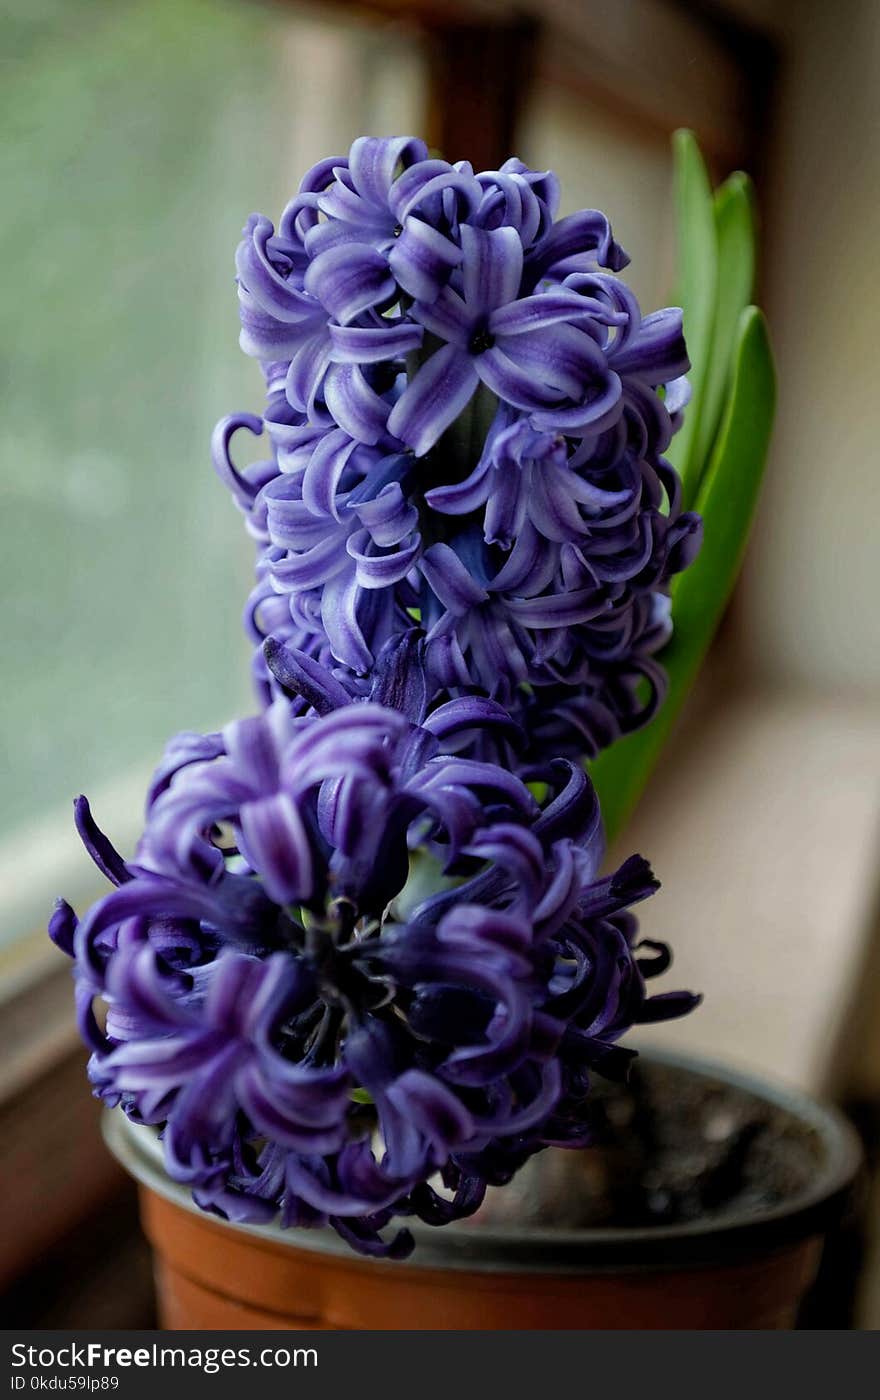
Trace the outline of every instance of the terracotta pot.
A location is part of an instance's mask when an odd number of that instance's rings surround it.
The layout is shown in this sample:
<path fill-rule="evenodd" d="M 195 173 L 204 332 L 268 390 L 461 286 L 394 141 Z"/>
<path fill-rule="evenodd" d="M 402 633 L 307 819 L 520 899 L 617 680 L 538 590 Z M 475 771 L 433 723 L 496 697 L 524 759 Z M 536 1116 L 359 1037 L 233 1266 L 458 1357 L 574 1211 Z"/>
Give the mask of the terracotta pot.
<path fill-rule="evenodd" d="M 773 1128 L 771 1141 L 792 1158 L 781 1175 L 786 1184 L 771 1204 L 740 1202 L 734 1209 L 673 1225 L 579 1228 L 576 1217 L 595 1182 L 595 1152 L 543 1152 L 475 1220 L 437 1230 L 418 1226 L 414 1257 L 402 1263 L 366 1260 L 354 1255 L 330 1232 L 233 1226 L 198 1211 L 185 1190 L 165 1176 L 156 1133 L 132 1125 L 118 1112 L 105 1116 L 108 1145 L 140 1182 L 144 1227 L 154 1247 L 161 1322 L 167 1329 L 426 1329 L 759 1329 L 793 1327 L 799 1303 L 816 1274 L 824 1235 L 840 1215 L 859 1164 L 860 1152 L 854 1133 L 840 1115 L 803 1096 L 718 1067 L 652 1054 L 647 1061 L 693 1097 L 695 1085 L 706 1102 L 741 1103 Z"/>

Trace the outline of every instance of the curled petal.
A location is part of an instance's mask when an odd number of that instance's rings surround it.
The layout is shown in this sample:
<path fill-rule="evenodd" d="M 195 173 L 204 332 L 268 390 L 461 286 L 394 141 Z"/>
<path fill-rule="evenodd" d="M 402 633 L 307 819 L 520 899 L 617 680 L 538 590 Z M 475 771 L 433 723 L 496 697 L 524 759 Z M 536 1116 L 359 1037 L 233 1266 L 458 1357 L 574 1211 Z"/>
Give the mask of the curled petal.
<path fill-rule="evenodd" d="M 74 803 L 74 818 L 77 831 L 86 849 L 97 867 L 113 885 L 121 885 L 131 879 L 131 875 L 123 859 L 94 821 L 88 801 L 84 796 L 78 796 Z"/>
<path fill-rule="evenodd" d="M 290 693 L 302 696 L 318 714 L 324 714 L 349 703 L 351 696 L 342 684 L 333 677 L 326 667 L 322 666 L 311 657 L 273 637 L 268 637 L 263 648 L 267 665 L 281 686 Z"/>
<path fill-rule="evenodd" d="M 401 289 L 409 295 L 423 303 L 433 301 L 445 285 L 453 269 L 461 263 L 462 251 L 455 242 L 419 217 L 410 216 L 405 218 L 401 235 L 390 250 L 388 257 L 389 267 Z"/>
<path fill-rule="evenodd" d="M 384 589 L 406 577 L 419 555 L 421 544 L 418 535 L 411 544 L 398 546 L 388 553 L 381 554 L 376 551 L 369 531 L 365 529 L 352 535 L 347 542 L 347 551 L 355 561 L 357 582 L 364 589 Z"/>
<path fill-rule="evenodd" d="M 379 362 L 403 356 L 420 347 L 425 332 L 421 325 L 403 320 L 375 326 L 330 325 L 329 329 L 331 344 L 331 359 L 343 363 L 365 364 Z"/>
<path fill-rule="evenodd" d="M 389 406 L 370 386 L 363 372 L 357 364 L 333 364 L 327 375 L 324 390 L 326 404 L 339 426 L 360 442 L 371 445 L 377 443 L 384 433 L 389 416 Z"/>
<path fill-rule="evenodd" d="M 297 901 L 307 902 L 313 892 L 314 878 L 310 841 L 299 812 L 291 796 L 286 793 L 277 793 L 242 806 L 239 818 L 242 851 L 252 868 L 260 870 L 268 895 L 281 905 Z"/>
<path fill-rule="evenodd" d="M 231 460 L 229 449 L 232 437 L 243 427 L 257 437 L 263 433 L 263 420 L 252 414 L 241 413 L 225 417 L 217 424 L 212 437 L 211 449 L 213 462 L 219 477 L 230 490 L 242 508 L 249 509 L 262 482 L 253 482 L 235 468 Z"/>
<path fill-rule="evenodd" d="M 424 455 L 468 404 L 479 382 L 479 376 L 473 359 L 450 343 L 433 354 L 418 370 L 389 414 L 387 422 L 388 431 L 413 448 L 417 456 Z"/>
<path fill-rule="evenodd" d="M 361 312 L 387 301 L 394 295 L 395 285 L 384 257 L 374 249 L 362 244 L 345 244 L 320 253 L 309 265 L 304 280 L 304 289 L 326 308 L 327 312 L 344 326 L 354 320 Z"/>
<path fill-rule="evenodd" d="M 463 255 L 463 294 L 468 307 L 474 315 L 487 314 L 515 300 L 519 293 L 523 262 L 522 244 L 516 230 L 509 228 L 486 230 L 464 225 L 461 229 L 461 244 Z"/>
<path fill-rule="evenodd" d="M 407 168 L 418 162 L 426 161 L 428 153 L 424 142 L 415 137 L 383 138 L 360 137 L 355 140 L 349 153 L 348 164 L 354 186 L 362 198 L 383 208 L 389 201 L 393 182 L 401 165 Z"/>
<path fill-rule="evenodd" d="M 447 609 L 456 614 L 462 614 L 486 600 L 488 596 L 487 592 L 471 575 L 458 555 L 449 545 L 438 543 L 425 551 L 421 561 L 421 571 L 436 595 Z"/>
<path fill-rule="evenodd" d="M 597 265 L 619 273 L 630 260 L 613 238 L 607 218 L 598 211 L 584 210 L 559 220 L 530 256 L 529 271 L 534 283 L 545 277 L 563 278 L 567 273 L 589 269 Z"/>

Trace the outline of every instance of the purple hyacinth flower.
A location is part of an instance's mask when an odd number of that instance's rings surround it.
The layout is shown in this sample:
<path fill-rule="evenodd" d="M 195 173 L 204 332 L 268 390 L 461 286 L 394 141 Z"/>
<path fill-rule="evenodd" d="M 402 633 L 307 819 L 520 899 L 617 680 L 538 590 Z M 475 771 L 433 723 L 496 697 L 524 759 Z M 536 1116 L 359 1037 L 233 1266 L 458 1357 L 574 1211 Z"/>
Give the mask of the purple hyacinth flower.
<path fill-rule="evenodd" d="M 587 210 L 557 221 L 558 181 L 513 159 L 493 173 L 431 161 L 417 140 L 361 138 L 346 158 L 315 167 L 280 222 L 276 244 L 262 231 L 266 256 L 299 309 L 304 294 L 325 307 L 327 348 L 310 403 L 287 393 L 293 360 L 266 359 L 271 460 L 238 470 L 230 459 L 230 434 L 258 426 L 245 414 L 219 427 L 215 460 L 261 549 L 246 625 L 258 645 L 271 635 L 356 680 L 365 680 L 382 648 L 418 621 L 427 634 L 426 664 L 433 686 L 448 693 L 479 691 L 503 699 L 520 726 L 558 734 L 562 753 L 592 753 L 652 714 L 664 690 L 663 674 L 653 656 L 668 636 L 669 579 L 691 561 L 699 544 L 699 521 L 681 513 L 679 480 L 663 456 L 685 405 L 687 357 L 678 310 L 643 316 L 630 290 L 614 275 L 627 262 L 603 214 Z M 381 307 L 357 270 L 362 256 L 394 259 L 401 245 L 403 196 L 421 239 L 428 227 L 445 242 L 448 265 L 437 265 L 424 295 L 394 274 L 395 289 Z M 332 253 L 366 298 L 351 305 L 329 261 L 313 268 Z M 268 700 L 278 690 L 259 650 L 253 663 L 260 694 Z M 554 698 L 561 724 L 550 725 L 534 689 Z M 474 735 L 475 749 L 502 758 L 492 736 Z"/>
<path fill-rule="evenodd" d="M 357 613 L 362 591 L 376 595 L 372 610 L 373 637 L 390 631 L 394 618 L 381 623 L 376 609 L 396 609 L 393 585 L 405 581 L 421 549 L 417 510 L 407 502 L 397 482 L 390 482 L 372 499 L 349 505 L 344 493 L 331 511 L 318 515 L 303 497 L 303 482 L 284 475 L 268 485 L 264 494 L 270 535 L 279 552 L 270 558 L 270 574 L 277 591 L 295 591 L 298 597 L 314 592 L 320 609 L 321 624 L 336 658 L 358 671 L 367 670 L 373 653 L 363 634 Z"/>
<path fill-rule="evenodd" d="M 663 456 L 688 401 L 680 312 L 646 315 L 617 276 L 627 260 L 602 213 L 587 209 L 558 220 L 559 181 L 512 158 L 495 172 L 433 159 L 416 138 L 359 138 L 347 154 L 311 169 L 277 225 L 253 215 L 236 254 L 243 347 L 259 360 L 266 388 L 265 412 L 225 417 L 212 440 L 213 462 L 257 545 L 256 582 L 244 613 L 263 712 L 208 735 L 181 733 L 169 745 L 149 788 L 144 831 L 133 858 L 122 859 L 79 798 L 74 817 L 86 848 L 113 888 L 81 917 L 59 900 L 49 934 L 74 963 L 77 1015 L 96 1095 L 161 1133 L 167 1168 L 203 1208 L 233 1221 L 333 1228 L 360 1253 L 399 1258 L 413 1246 L 408 1230 L 383 1233 L 406 1216 L 440 1224 L 465 1216 L 542 1146 L 588 1142 L 591 1075 L 623 1076 L 634 1053 L 619 1042 L 632 1025 L 687 1013 L 699 999 L 684 991 L 648 996 L 647 981 L 668 969 L 668 949 L 640 938 L 632 907 L 657 887 L 640 856 L 602 876 L 602 816 L 581 760 L 651 718 L 666 683 L 658 653 L 671 635 L 669 584 L 699 548 L 700 521 L 681 511 L 680 480 Z M 266 436 L 266 455 L 247 466 L 232 460 L 236 435 Z"/>
<path fill-rule="evenodd" d="M 460 290 L 445 288 L 432 303 L 414 302 L 410 315 L 446 343 L 425 361 L 393 408 L 388 421 L 389 431 L 411 446 L 418 456 L 426 453 L 466 407 L 481 381 L 504 402 L 526 411 L 538 412 L 550 423 L 559 409 L 578 417 L 578 428 L 597 432 L 615 415 L 621 387 L 593 340 L 578 324 L 585 312 L 576 292 L 562 288 L 522 297 L 524 252 L 518 233 L 513 228 L 477 229 L 464 224 L 460 231 L 463 255 Z"/>
<path fill-rule="evenodd" d="M 621 517 L 621 507 L 628 506 L 632 514 L 639 504 L 636 489 L 606 490 L 577 471 L 577 457 L 562 434 L 536 430 L 527 417 L 505 406 L 498 409 L 477 466 L 465 480 L 431 489 L 424 496 L 430 508 L 449 515 L 465 515 L 484 510 L 484 537 L 488 543 L 511 549 L 529 522 L 546 541 L 563 542 L 586 534 L 603 512 Z"/>
<path fill-rule="evenodd" d="M 496 171 L 480 172 L 476 178 L 484 194 L 475 221 L 482 228 L 511 227 L 517 231 L 524 249 L 529 251 L 542 244 L 552 227 L 558 208 L 560 197 L 560 183 L 552 171 L 533 171 L 517 158 L 510 158 Z"/>
<path fill-rule="evenodd" d="M 306 246 L 311 256 L 354 243 L 365 243 L 384 254 L 398 286 L 411 297 L 428 302 L 436 296 L 463 257 L 456 235 L 459 222 L 472 214 L 481 200 L 481 191 L 473 175 L 442 160 L 429 159 L 424 143 L 414 138 L 361 138 L 354 141 L 347 160 L 334 166 L 332 183 L 318 196 L 317 206 L 324 218 L 306 234 Z"/>
<path fill-rule="evenodd" d="M 376 311 L 395 295 L 396 285 L 381 253 L 363 243 L 330 248 L 305 266 L 301 279 L 296 276 L 296 247 L 276 237 L 271 222 L 255 214 L 246 226 L 237 256 L 243 350 L 262 359 L 288 362 L 284 391 L 291 406 L 308 415 L 314 413 L 319 396 L 327 397 L 329 406 L 345 407 L 367 442 L 379 436 L 387 413 L 360 365 L 405 354 L 421 345 L 423 329 L 409 319 L 383 317 Z"/>
<path fill-rule="evenodd" d="M 419 678 L 424 642 L 413 632 L 384 653 L 373 689 L 401 705 L 394 711 L 348 691 L 307 655 L 275 649 L 272 665 L 323 710 L 321 718 L 296 717 L 286 700 L 216 736 L 176 739 L 161 767 L 135 862 L 123 862 L 80 803 L 78 824 L 94 856 L 118 885 L 79 921 L 62 903 L 52 924 L 57 943 L 76 959 L 81 1024 L 93 1052 L 89 1070 L 96 1093 L 140 1122 L 160 1126 L 168 1172 L 190 1186 L 199 1205 L 231 1219 L 260 1223 L 279 1212 L 289 1226 L 332 1225 L 355 1247 L 369 1253 L 404 1253 L 412 1244 L 407 1234 L 381 1235 L 395 1217 L 415 1214 L 436 1223 L 475 1210 L 483 1191 L 544 1143 L 583 1137 L 582 1101 L 589 1072 L 619 1072 L 629 1058 L 616 1044 L 631 1023 L 681 1014 L 695 1003 L 689 994 L 646 996 L 644 979 L 664 970 L 669 960 L 660 944 L 641 957 L 629 905 L 651 893 L 657 882 L 637 857 L 611 877 L 598 878 L 602 833 L 595 796 L 583 771 L 565 762 L 544 768 L 549 793 L 542 808 L 506 769 L 441 752 L 465 725 L 503 723 L 491 701 L 463 698 L 429 711 Z M 440 857 L 459 870 L 459 882 L 408 904 L 403 892 L 412 855 Z M 100 1031 L 91 1006 L 98 997 L 107 1003 L 106 1029 Z M 438 1171 L 453 1196 L 440 1198 L 428 1182 Z"/>

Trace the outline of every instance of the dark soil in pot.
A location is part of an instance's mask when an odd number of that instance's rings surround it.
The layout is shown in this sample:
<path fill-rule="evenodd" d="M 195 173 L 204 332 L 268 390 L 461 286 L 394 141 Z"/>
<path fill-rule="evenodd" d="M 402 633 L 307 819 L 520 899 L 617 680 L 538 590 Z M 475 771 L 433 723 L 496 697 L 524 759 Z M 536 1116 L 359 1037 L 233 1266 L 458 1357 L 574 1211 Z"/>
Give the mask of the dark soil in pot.
<path fill-rule="evenodd" d="M 682 1074 L 679 1068 L 648 1059 L 635 1060 L 627 1085 L 595 1079 L 593 1094 L 594 1146 L 586 1151 L 549 1151 L 526 1165 L 508 1187 L 491 1192 L 477 1220 L 486 1225 L 516 1222 L 520 1225 L 590 1230 L 601 1228 L 638 1229 L 739 1219 L 775 1209 L 805 1190 L 822 1162 L 823 1145 L 817 1129 L 785 1108 L 727 1081 Z"/>

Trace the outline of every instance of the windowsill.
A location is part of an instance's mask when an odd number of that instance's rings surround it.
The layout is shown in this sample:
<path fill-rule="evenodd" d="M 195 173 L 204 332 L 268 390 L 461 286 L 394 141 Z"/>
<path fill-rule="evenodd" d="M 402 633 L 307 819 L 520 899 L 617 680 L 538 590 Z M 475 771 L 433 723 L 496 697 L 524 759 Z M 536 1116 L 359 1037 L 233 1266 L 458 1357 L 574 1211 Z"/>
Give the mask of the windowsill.
<path fill-rule="evenodd" d="M 693 1015 L 663 1027 L 662 1044 L 715 1057 L 774 1075 L 816 1094 L 851 1087 L 855 1073 L 862 1075 L 861 1091 L 880 1092 L 876 1069 L 868 1068 L 866 1046 L 852 1044 L 852 1011 L 860 996 L 871 992 L 864 973 L 874 944 L 880 880 L 877 864 L 877 839 L 880 828 L 880 711 L 874 699 L 754 688 L 732 696 L 722 673 L 672 741 L 616 853 L 618 858 L 639 849 L 651 860 L 663 888 L 640 912 L 645 936 L 669 939 L 676 957 L 669 982 L 702 990 L 706 1001 Z"/>

